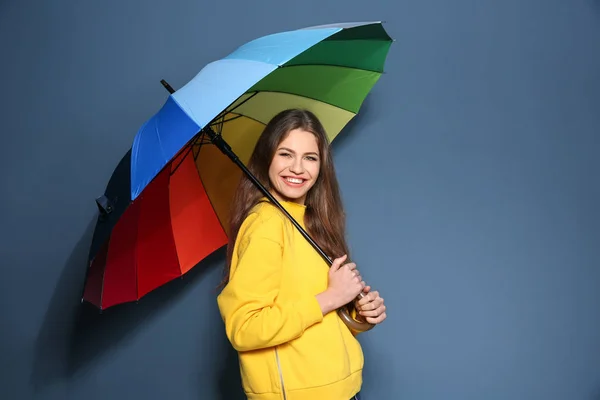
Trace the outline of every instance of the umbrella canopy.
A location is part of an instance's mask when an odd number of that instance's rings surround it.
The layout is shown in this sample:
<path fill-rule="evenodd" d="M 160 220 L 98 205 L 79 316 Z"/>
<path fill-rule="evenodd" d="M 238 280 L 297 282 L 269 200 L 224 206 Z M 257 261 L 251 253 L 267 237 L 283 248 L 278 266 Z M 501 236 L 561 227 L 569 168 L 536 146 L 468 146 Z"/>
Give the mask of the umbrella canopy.
<path fill-rule="evenodd" d="M 130 157 L 124 165 L 130 168 L 129 192 L 126 196 L 126 207 L 112 218 L 114 227 L 106 228 L 99 221 L 97 230 L 101 245 L 92 255 L 83 298 L 102 309 L 121 303 L 136 300 L 161 285 L 184 274 L 208 255 L 227 243 L 230 201 L 240 177 L 258 138 L 268 121 L 280 111 L 291 108 L 303 108 L 311 111 L 322 121 L 331 142 L 358 112 L 365 98 L 383 73 L 384 64 L 392 41 L 380 22 L 369 22 L 319 26 L 266 36 L 245 44 L 226 57 L 207 65 L 186 85 L 171 93 L 161 109 L 144 124 L 135 137 Z M 105 196 L 109 201 L 116 196 L 107 189 Z M 223 150 L 223 143 L 234 152 L 228 155 Z M 239 163 L 231 162 L 234 153 Z"/>

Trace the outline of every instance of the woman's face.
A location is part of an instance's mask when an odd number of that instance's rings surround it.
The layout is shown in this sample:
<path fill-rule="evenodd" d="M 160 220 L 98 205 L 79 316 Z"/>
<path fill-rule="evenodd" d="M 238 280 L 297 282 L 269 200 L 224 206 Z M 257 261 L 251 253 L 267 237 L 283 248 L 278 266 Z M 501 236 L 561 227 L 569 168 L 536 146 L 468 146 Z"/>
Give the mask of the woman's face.
<path fill-rule="evenodd" d="M 304 204 L 308 192 L 315 183 L 318 177 L 320 169 L 320 157 L 317 140 L 313 133 L 301 129 L 295 129 L 290 131 L 286 138 L 280 143 L 276 150 L 269 169 L 269 174 L 273 195 L 279 200 L 284 200 Z"/>

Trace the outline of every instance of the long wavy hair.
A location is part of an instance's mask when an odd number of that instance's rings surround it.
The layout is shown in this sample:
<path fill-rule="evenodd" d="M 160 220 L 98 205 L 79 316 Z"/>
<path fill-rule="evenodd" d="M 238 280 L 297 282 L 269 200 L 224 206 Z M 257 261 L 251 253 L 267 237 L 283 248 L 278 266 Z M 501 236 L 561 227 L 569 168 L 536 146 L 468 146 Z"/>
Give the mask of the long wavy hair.
<path fill-rule="evenodd" d="M 247 166 L 250 172 L 271 192 L 272 188 L 269 178 L 269 168 L 278 146 L 287 136 L 291 130 L 300 129 L 310 132 L 316 137 L 320 156 L 320 171 L 314 186 L 308 191 L 305 202 L 306 208 L 304 222 L 308 233 L 323 250 L 331 257 L 336 258 L 349 253 L 345 235 L 345 214 L 328 139 L 324 128 L 319 120 L 312 112 L 302 109 L 288 109 L 279 113 L 270 120 L 258 140 Z M 250 211 L 264 195 L 246 175 L 243 174 L 234 195 L 230 217 L 230 232 L 223 280 L 221 286 L 226 285 L 229 280 L 230 268 L 234 247 L 240 227 Z"/>

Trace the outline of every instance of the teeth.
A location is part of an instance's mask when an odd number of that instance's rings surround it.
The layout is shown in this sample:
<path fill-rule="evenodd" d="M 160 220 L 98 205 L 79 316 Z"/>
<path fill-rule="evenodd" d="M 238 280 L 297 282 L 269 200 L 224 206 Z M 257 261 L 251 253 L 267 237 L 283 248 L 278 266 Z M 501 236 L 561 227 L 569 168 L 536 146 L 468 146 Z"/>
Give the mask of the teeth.
<path fill-rule="evenodd" d="M 302 179 L 290 178 L 286 178 L 286 180 L 292 183 L 296 183 L 299 184 L 303 182 L 303 180 Z"/>

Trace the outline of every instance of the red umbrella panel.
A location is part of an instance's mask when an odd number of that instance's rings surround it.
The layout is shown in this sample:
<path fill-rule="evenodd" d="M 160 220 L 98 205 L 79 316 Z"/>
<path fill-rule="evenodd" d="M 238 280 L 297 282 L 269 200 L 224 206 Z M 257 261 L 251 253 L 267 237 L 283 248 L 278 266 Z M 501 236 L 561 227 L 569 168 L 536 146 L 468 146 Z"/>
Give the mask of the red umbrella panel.
<path fill-rule="evenodd" d="M 132 202 L 125 201 L 125 208 L 120 215 L 109 216 L 116 221 L 112 228 L 102 227 L 109 221 L 99 221 L 95 237 L 108 235 L 106 231 L 110 230 L 108 238 L 102 239 L 98 249 L 93 250 L 82 298 L 102 310 L 121 303 L 136 301 L 151 291 L 168 282 L 185 274 L 200 261 L 227 243 L 227 235 L 207 196 L 192 152 L 186 151 L 177 157 L 153 179 L 141 195 Z M 126 157 L 121 167 L 128 176 L 130 157 Z M 129 191 L 129 184 L 121 185 L 121 192 Z M 111 199 L 111 183 L 106 192 Z"/>

